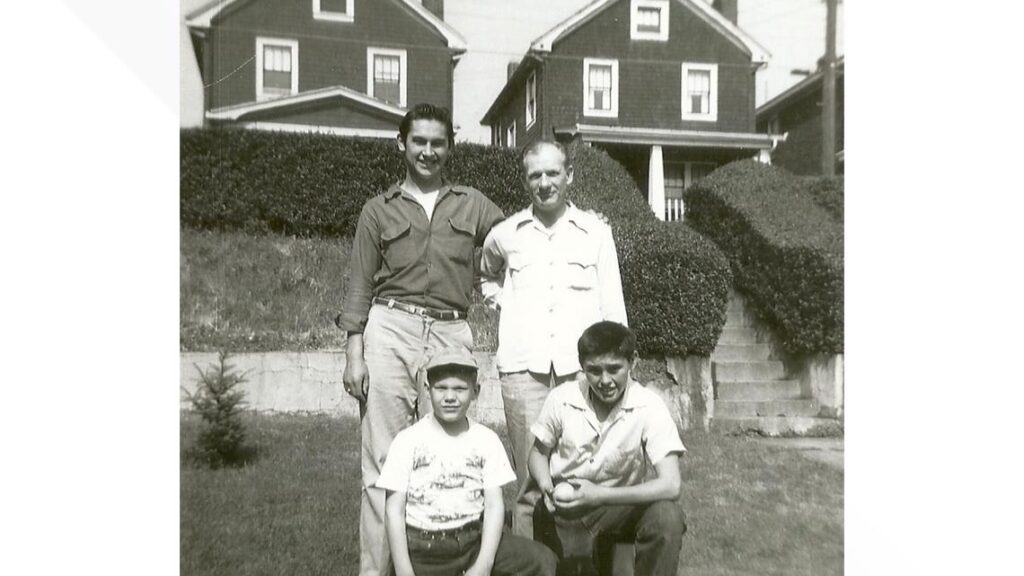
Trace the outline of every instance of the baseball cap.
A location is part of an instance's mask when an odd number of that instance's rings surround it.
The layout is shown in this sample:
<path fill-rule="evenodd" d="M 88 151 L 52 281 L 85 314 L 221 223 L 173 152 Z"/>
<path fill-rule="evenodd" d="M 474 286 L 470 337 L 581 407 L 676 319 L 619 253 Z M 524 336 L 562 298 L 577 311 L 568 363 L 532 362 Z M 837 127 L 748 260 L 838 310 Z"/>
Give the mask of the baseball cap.
<path fill-rule="evenodd" d="M 442 366 L 453 365 L 463 366 L 474 369 L 478 369 L 477 363 L 471 352 L 466 347 L 459 345 L 455 345 L 443 348 L 434 352 L 428 359 L 423 369 L 428 370 Z"/>

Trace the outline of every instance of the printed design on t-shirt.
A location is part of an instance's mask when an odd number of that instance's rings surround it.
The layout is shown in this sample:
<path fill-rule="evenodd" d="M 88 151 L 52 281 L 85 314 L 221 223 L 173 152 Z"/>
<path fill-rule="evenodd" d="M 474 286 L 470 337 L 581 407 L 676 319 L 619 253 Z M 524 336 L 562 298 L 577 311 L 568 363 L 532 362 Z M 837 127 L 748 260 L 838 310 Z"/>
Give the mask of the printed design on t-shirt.
<path fill-rule="evenodd" d="M 430 521 L 439 524 L 455 523 L 456 521 L 474 519 L 482 512 L 484 469 L 487 459 L 474 447 L 467 447 L 457 453 L 447 454 L 439 451 L 437 446 L 423 443 L 413 449 L 413 463 L 409 489 L 407 496 L 410 502 L 421 505 Z"/>

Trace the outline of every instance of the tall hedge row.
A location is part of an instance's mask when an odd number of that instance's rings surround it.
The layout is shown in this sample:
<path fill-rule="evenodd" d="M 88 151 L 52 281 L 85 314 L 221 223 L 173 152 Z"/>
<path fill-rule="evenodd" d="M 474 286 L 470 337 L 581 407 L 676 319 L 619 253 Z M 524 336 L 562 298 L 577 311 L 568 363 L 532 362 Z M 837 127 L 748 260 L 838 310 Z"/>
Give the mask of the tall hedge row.
<path fill-rule="evenodd" d="M 841 204 L 841 184 L 795 176 L 783 170 L 751 161 L 743 161 L 725 165 L 684 192 L 687 222 L 716 243 L 728 257 L 737 288 L 743 292 L 778 334 L 784 347 L 791 353 L 840 353 L 843 349 L 843 234 Z M 836 205 L 834 195 L 838 189 L 840 201 Z"/>
<path fill-rule="evenodd" d="M 242 230 L 254 233 L 274 232 L 303 236 L 344 236 L 352 234 L 364 201 L 397 181 L 404 171 L 394 141 L 359 139 L 322 135 L 233 130 L 192 129 L 181 133 L 181 225 L 201 229 Z M 710 354 L 724 325 L 730 270 L 724 256 L 712 243 L 686 227 L 662 223 L 655 218 L 635 184 L 623 168 L 603 152 L 583 145 L 571 148 L 575 171 L 572 198 L 580 207 L 604 213 L 613 228 L 619 254 L 627 310 L 643 355 Z M 458 144 L 446 169 L 450 180 L 478 188 L 507 213 L 522 209 L 529 201 L 519 182 L 518 153 L 509 149 L 471 144 Z"/>

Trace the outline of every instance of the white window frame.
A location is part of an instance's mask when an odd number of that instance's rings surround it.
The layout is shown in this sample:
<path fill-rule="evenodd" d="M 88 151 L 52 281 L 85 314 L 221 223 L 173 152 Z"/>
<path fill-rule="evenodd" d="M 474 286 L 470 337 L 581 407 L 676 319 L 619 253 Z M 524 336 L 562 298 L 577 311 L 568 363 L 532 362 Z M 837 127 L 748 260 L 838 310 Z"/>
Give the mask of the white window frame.
<path fill-rule="evenodd" d="M 717 74 L 718 64 L 690 63 L 683 63 L 681 67 L 681 81 L 680 104 L 681 119 L 691 121 L 705 121 L 712 122 L 717 121 L 718 101 L 718 78 Z M 689 112 L 689 93 L 687 87 L 688 74 L 691 70 L 696 71 L 710 71 L 709 109 L 708 113 L 695 113 Z"/>
<path fill-rule="evenodd" d="M 317 20 L 321 20 L 337 22 L 354 22 L 354 5 L 357 0 L 348 0 L 346 7 L 347 11 L 344 13 L 325 11 L 321 10 L 321 0 L 312 0 L 312 4 L 313 18 Z"/>
<path fill-rule="evenodd" d="M 536 84 L 536 73 L 535 71 L 527 78 L 525 93 L 525 129 L 529 130 L 536 121 L 537 111 Z M 533 103 L 533 113 L 531 114 L 530 106 L 531 100 Z"/>
<path fill-rule="evenodd" d="M 618 86 L 618 60 L 590 58 L 584 58 L 583 65 L 583 108 L 584 116 L 601 117 L 607 117 L 614 118 L 618 116 L 619 93 Z M 595 65 L 602 66 L 611 66 L 611 98 L 612 104 L 609 110 L 603 110 L 595 109 L 590 106 L 589 91 L 590 93 L 589 73 L 590 67 Z"/>
<path fill-rule="evenodd" d="M 512 120 L 512 123 L 507 127 L 505 136 L 506 136 L 505 142 L 507 148 L 514 148 L 516 145 L 516 122 Z"/>
<path fill-rule="evenodd" d="M 376 55 L 391 56 L 397 56 L 399 59 L 399 71 L 400 75 L 399 84 L 399 96 L 400 98 L 399 107 L 405 108 L 407 105 L 407 89 L 408 85 L 407 68 L 407 51 L 403 49 L 401 50 L 369 47 L 367 49 L 367 87 L 366 91 L 367 95 L 374 97 L 374 58 Z"/>
<path fill-rule="evenodd" d="M 290 95 L 298 94 L 299 61 L 298 44 L 297 40 L 266 37 L 256 37 L 256 101 L 263 101 L 283 97 L 282 95 L 264 93 L 263 79 L 264 71 L 264 46 L 286 47 L 290 49 L 292 57 L 291 63 L 292 65 Z"/>
<path fill-rule="evenodd" d="M 669 36 L 669 8 L 670 4 L 669 0 L 631 0 L 631 11 L 630 38 L 633 40 L 644 40 L 667 41 Z M 639 30 L 639 13 L 641 8 L 652 9 L 656 9 L 660 11 L 659 31 L 655 32 Z"/>

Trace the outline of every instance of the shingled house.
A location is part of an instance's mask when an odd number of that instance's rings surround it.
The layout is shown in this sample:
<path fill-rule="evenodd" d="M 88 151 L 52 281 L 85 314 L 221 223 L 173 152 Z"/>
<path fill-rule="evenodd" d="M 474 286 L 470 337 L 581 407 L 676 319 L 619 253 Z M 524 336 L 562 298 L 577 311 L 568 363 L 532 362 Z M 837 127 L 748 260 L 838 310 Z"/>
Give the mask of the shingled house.
<path fill-rule="evenodd" d="M 536 39 L 508 76 L 507 82 L 480 122 L 491 127 L 492 145 L 521 146 L 544 136 L 566 142 L 577 140 L 600 147 L 625 166 L 641 188 L 657 217 L 672 220 L 683 218 L 682 192 L 685 188 L 720 165 L 737 159 L 755 157 L 767 162 L 777 137 L 755 131 L 755 72 L 770 59 L 769 53 L 737 25 L 737 0 L 595 0 Z"/>
<path fill-rule="evenodd" d="M 252 128 L 326 132 L 344 135 L 393 138 L 406 107 L 422 100 L 452 106 L 454 67 L 467 48 L 463 37 L 443 21 L 444 0 L 215 0 L 185 16 L 204 85 L 205 121 L 210 124 L 229 124 Z"/>

